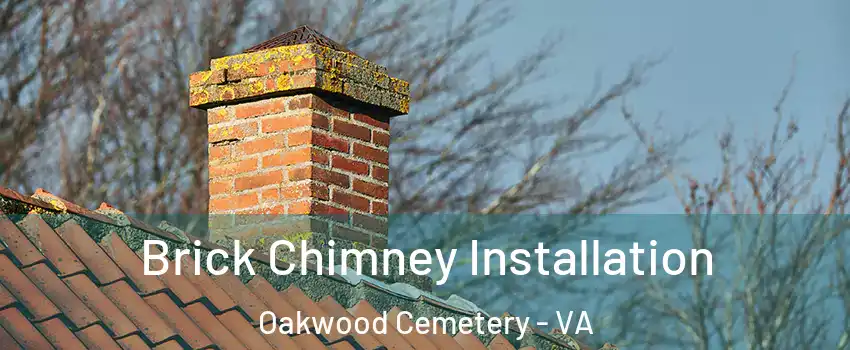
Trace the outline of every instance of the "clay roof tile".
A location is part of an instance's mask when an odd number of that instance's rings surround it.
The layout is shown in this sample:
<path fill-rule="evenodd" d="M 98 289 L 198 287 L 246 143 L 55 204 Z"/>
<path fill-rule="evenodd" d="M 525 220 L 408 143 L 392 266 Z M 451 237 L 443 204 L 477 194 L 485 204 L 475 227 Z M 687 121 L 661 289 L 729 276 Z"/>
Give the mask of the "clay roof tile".
<path fill-rule="evenodd" d="M 5 328 L 0 327 L 0 344 L 2 344 L 8 348 L 12 349 L 10 348 L 22 349 L 15 339 L 13 338 L 11 334 L 4 329 Z"/>
<path fill-rule="evenodd" d="M 18 345 L 25 349 L 48 349 L 52 348 L 48 341 L 27 319 L 20 311 L 15 308 L 10 308 L 0 311 L 0 325 L 15 340 Z"/>
<path fill-rule="evenodd" d="M 462 346 L 464 350 L 488 350 L 474 334 L 463 333 L 459 333 L 454 336 L 455 341 Z"/>
<path fill-rule="evenodd" d="M 71 249 L 75 255 L 79 258 L 96 279 L 98 285 L 104 285 L 112 283 L 125 277 L 124 273 L 118 267 L 95 242 L 82 227 L 72 220 L 70 220 L 61 225 L 54 230 Z"/>
<path fill-rule="evenodd" d="M 101 240 L 100 245 L 108 255 L 129 278 L 141 295 L 148 295 L 162 291 L 166 289 L 165 285 L 158 277 L 151 275 L 144 274 L 144 263 L 140 257 L 132 250 L 127 245 L 116 233 L 112 233 Z"/>
<path fill-rule="evenodd" d="M 0 212 L 0 239 L 11 252 L 20 265 L 27 266 L 42 262 L 46 259 L 30 241 L 6 215 Z"/>
<path fill-rule="evenodd" d="M 38 248 L 57 270 L 60 277 L 71 275 L 85 270 L 85 267 L 79 259 L 56 233 L 38 214 L 31 213 L 17 223 L 22 232 L 26 234 L 32 242 L 38 242 Z"/>
<path fill-rule="evenodd" d="M 202 348 L 213 345 L 212 341 L 171 299 L 168 294 L 162 293 L 146 296 L 144 299 L 157 313 L 163 319 L 193 348 Z"/>
<path fill-rule="evenodd" d="M 402 303 L 415 303 L 416 316 L 470 315 L 478 311 L 477 306 L 469 310 L 420 292 L 402 293 L 396 288 L 368 278 L 344 278 L 337 276 L 306 276 L 303 285 L 286 280 L 270 280 L 258 275 L 245 282 L 232 274 L 212 276 L 203 271 L 194 275 L 194 261 L 185 257 L 180 264 L 181 274 L 177 276 L 175 260 L 170 260 L 165 273 L 158 276 L 145 275 L 143 262 L 138 251 L 140 237 L 186 243 L 187 234 L 172 234 L 129 217 L 105 203 L 98 212 L 90 211 L 42 190 L 30 198 L 0 186 L 0 343 L 5 348 L 48 348 L 151 349 L 215 348 L 224 349 L 426 349 L 514 349 L 514 345 L 502 335 L 483 341 L 474 335 L 448 335 L 438 328 L 427 334 L 399 332 L 400 328 L 409 329 L 415 325 L 408 317 L 398 317 Z M 388 313 L 387 333 L 314 334 L 316 329 L 305 332 L 263 334 L 260 330 L 260 314 L 270 310 L 278 317 L 314 316 L 374 319 Z M 202 240 L 201 249 L 209 249 L 217 245 Z M 152 259 L 152 270 L 159 270 L 161 262 Z M 283 38 L 270 44 L 284 44 L 293 38 Z M 431 315 L 418 315 L 429 309 L 439 311 Z M 382 305 L 390 309 L 377 310 L 374 305 Z M 553 345 L 553 349 L 575 349 Z M 270 263 L 261 257 L 258 263 Z"/>
<path fill-rule="evenodd" d="M 123 280 L 100 288 L 103 292 L 138 328 L 152 343 L 159 343 L 176 336 L 177 332 L 148 304 Z"/>
<path fill-rule="evenodd" d="M 114 337 L 119 338 L 129 334 L 139 332 L 139 330 L 125 314 L 84 274 L 80 274 L 64 278 L 63 281 L 83 302 L 88 307 L 97 315 L 100 320 Z"/>
<path fill-rule="evenodd" d="M 80 341 L 62 321 L 58 318 L 53 318 L 36 324 L 36 327 L 48 341 L 51 344 L 55 347 L 61 349 L 75 349 L 84 350 L 86 349 L 86 345 Z M 111 341 L 113 339 L 107 338 Z"/>
<path fill-rule="evenodd" d="M 246 349 L 228 328 L 223 325 L 202 303 L 196 303 L 183 308 L 187 315 L 213 340 L 214 344 L 226 349 Z"/>
<path fill-rule="evenodd" d="M 98 321 L 97 317 L 68 287 L 46 264 L 40 264 L 21 269 L 24 273 L 57 307 L 72 323 L 76 329 L 84 328 Z"/>
<path fill-rule="evenodd" d="M 0 282 L 21 305 L 28 314 L 28 318 L 33 321 L 40 321 L 58 315 L 60 312 L 54 303 L 44 295 L 38 287 L 30 281 L 28 277 L 4 255 L 0 255 Z"/>

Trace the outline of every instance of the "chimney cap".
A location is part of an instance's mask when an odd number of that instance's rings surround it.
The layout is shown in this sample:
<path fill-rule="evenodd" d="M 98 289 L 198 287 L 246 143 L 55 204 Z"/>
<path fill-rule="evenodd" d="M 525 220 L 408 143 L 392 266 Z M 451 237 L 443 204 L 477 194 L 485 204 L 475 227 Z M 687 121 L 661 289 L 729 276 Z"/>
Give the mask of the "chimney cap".
<path fill-rule="evenodd" d="M 263 42 L 245 50 L 244 53 L 249 53 L 277 47 L 288 46 L 303 44 L 315 44 L 336 50 L 355 54 L 341 44 L 340 44 L 308 26 L 304 25 L 295 29 Z"/>

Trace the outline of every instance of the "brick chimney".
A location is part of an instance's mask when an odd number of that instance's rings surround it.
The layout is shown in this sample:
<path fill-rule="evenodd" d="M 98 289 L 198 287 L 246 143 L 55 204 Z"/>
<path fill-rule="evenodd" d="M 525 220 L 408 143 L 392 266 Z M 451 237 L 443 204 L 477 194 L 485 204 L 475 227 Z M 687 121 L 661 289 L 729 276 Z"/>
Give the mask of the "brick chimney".
<path fill-rule="evenodd" d="M 212 59 L 211 70 L 194 73 L 190 76 L 190 106 L 207 111 L 209 139 L 209 188 L 210 238 L 214 241 L 226 238 L 253 239 L 259 249 L 278 238 L 312 240 L 312 244 L 323 244 L 328 238 L 358 246 L 385 248 L 387 240 L 389 118 L 408 113 L 409 83 L 388 75 L 385 67 L 370 62 L 308 27 L 301 27 L 248 49 L 242 54 Z M 288 217 L 286 225 L 269 225 L 270 216 Z M 293 222 L 293 216 L 304 218 Z"/>

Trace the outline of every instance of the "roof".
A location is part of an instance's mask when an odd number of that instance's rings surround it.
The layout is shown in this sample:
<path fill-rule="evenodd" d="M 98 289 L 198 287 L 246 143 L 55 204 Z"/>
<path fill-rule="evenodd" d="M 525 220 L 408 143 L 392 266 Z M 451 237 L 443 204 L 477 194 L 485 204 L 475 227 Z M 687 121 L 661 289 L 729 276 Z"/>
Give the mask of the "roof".
<path fill-rule="evenodd" d="M 377 317 L 383 310 L 393 314 L 405 310 L 418 317 L 473 315 L 486 312 L 456 295 L 445 300 L 402 283 L 388 285 L 369 277 L 313 275 L 278 276 L 270 273 L 267 257 L 261 256 L 254 262 L 259 271 L 256 276 L 172 274 L 156 276 L 145 275 L 140 254 L 144 239 L 166 240 L 170 246 L 187 248 L 196 238 L 164 223 L 154 228 L 105 204 L 95 211 L 85 209 L 42 190 L 29 197 L 0 186 L 0 343 L 4 348 L 50 349 L 52 344 L 60 348 L 143 349 L 233 348 L 238 349 L 412 349 L 577 349 L 581 347 L 572 338 L 550 334 L 535 329 L 521 341 L 500 336 L 401 334 L 391 326 L 386 334 L 331 334 L 326 336 L 303 333 L 265 335 L 259 332 L 259 314 L 268 309 L 279 315 L 292 315 L 299 311 L 313 317 Z M 218 246 L 202 240 L 202 247 L 207 251 Z M 184 266 L 191 266 L 192 261 L 184 261 Z"/>
<path fill-rule="evenodd" d="M 285 33 L 249 48 L 244 51 L 246 53 L 254 52 L 277 47 L 312 43 L 339 51 L 350 52 L 347 48 L 313 29 L 307 26 L 301 26 L 293 30 Z"/>

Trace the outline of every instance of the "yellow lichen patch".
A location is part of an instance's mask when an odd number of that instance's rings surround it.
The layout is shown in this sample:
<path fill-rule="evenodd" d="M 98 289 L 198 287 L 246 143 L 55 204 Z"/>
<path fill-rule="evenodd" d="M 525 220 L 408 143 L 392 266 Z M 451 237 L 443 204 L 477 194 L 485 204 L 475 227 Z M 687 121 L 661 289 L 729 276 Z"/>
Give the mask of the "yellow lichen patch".
<path fill-rule="evenodd" d="M 205 104 L 209 102 L 209 93 L 206 89 L 202 88 L 198 88 L 190 90 L 190 106 L 197 106 Z"/>
<path fill-rule="evenodd" d="M 380 87 L 384 88 L 388 88 L 389 84 L 389 76 L 383 72 L 375 71 L 374 70 L 373 74 L 376 84 Z"/>
<path fill-rule="evenodd" d="M 58 199 L 51 199 L 47 202 L 53 207 L 54 210 L 62 212 L 66 212 L 67 211 L 67 207 L 64 202 Z"/>
<path fill-rule="evenodd" d="M 407 98 L 405 98 L 401 100 L 400 105 L 398 110 L 403 113 L 405 113 L 405 114 L 409 112 L 409 99 Z"/>
<path fill-rule="evenodd" d="M 213 125 L 208 128 L 208 133 L 211 135 L 218 135 L 222 138 L 226 138 L 230 136 L 231 132 L 232 131 L 230 127 L 224 127 Z"/>
<path fill-rule="evenodd" d="M 218 99 L 220 101 L 224 101 L 234 99 L 236 96 L 234 90 L 234 88 L 230 86 L 226 86 L 221 88 L 219 92 Z"/>
<path fill-rule="evenodd" d="M 394 92 L 404 95 L 409 95 L 409 83 L 406 81 L 397 78 L 391 77 L 390 78 L 390 82 L 391 90 Z"/>
<path fill-rule="evenodd" d="M 230 114 L 227 109 L 222 108 L 217 110 L 208 112 L 208 124 L 214 124 L 224 122 L 232 119 Z"/>
<path fill-rule="evenodd" d="M 299 71 L 303 70 L 310 69 L 320 68 L 322 62 L 321 56 L 318 56 L 312 53 L 308 53 L 306 54 L 293 56 L 289 60 L 291 63 L 290 71 Z"/>
<path fill-rule="evenodd" d="M 292 76 L 291 76 L 287 74 L 286 75 L 282 75 L 277 78 L 276 81 L 276 85 L 277 91 L 281 91 L 290 89 L 292 87 L 293 83 Z"/>
<path fill-rule="evenodd" d="M 252 94 L 260 93 L 264 91 L 264 86 L 263 82 L 258 80 L 252 83 L 251 82 L 251 86 L 250 90 Z"/>
<path fill-rule="evenodd" d="M 211 71 L 202 71 L 200 72 L 192 73 L 189 78 L 190 82 L 190 87 L 193 87 L 202 85 L 209 80 L 209 79 L 213 72 Z"/>
<path fill-rule="evenodd" d="M 306 54 L 312 52 L 316 44 L 301 44 L 299 45 L 285 46 L 272 48 L 256 52 L 246 53 L 223 57 L 211 60 L 211 66 L 213 70 L 229 68 L 237 68 L 246 64 L 289 59 L 296 56 Z"/>
<path fill-rule="evenodd" d="M 313 88 L 337 94 L 343 94 L 367 104 L 388 108 L 398 112 L 406 113 L 409 108 L 409 85 L 406 81 L 387 75 L 385 67 L 373 63 L 353 53 L 340 51 L 314 44 L 297 45 L 278 47 L 260 51 L 235 55 L 212 60 L 211 65 L 223 78 L 226 69 L 228 82 L 212 84 L 207 83 L 203 88 L 190 88 L 190 105 L 203 108 L 218 104 L 234 104 L 244 99 L 261 97 L 267 94 L 298 89 Z M 206 72 L 200 72 L 194 78 L 196 82 L 207 78 L 211 81 L 218 79 L 217 75 Z"/>
<path fill-rule="evenodd" d="M 36 206 L 33 206 L 28 212 L 28 214 L 35 214 L 39 215 L 44 214 L 49 214 L 53 212 L 49 210 L 48 209 Z"/>
<path fill-rule="evenodd" d="M 343 83 L 340 79 L 335 79 L 331 76 L 320 75 L 318 78 L 319 87 L 326 91 L 338 93 L 342 93 L 343 89 Z"/>

